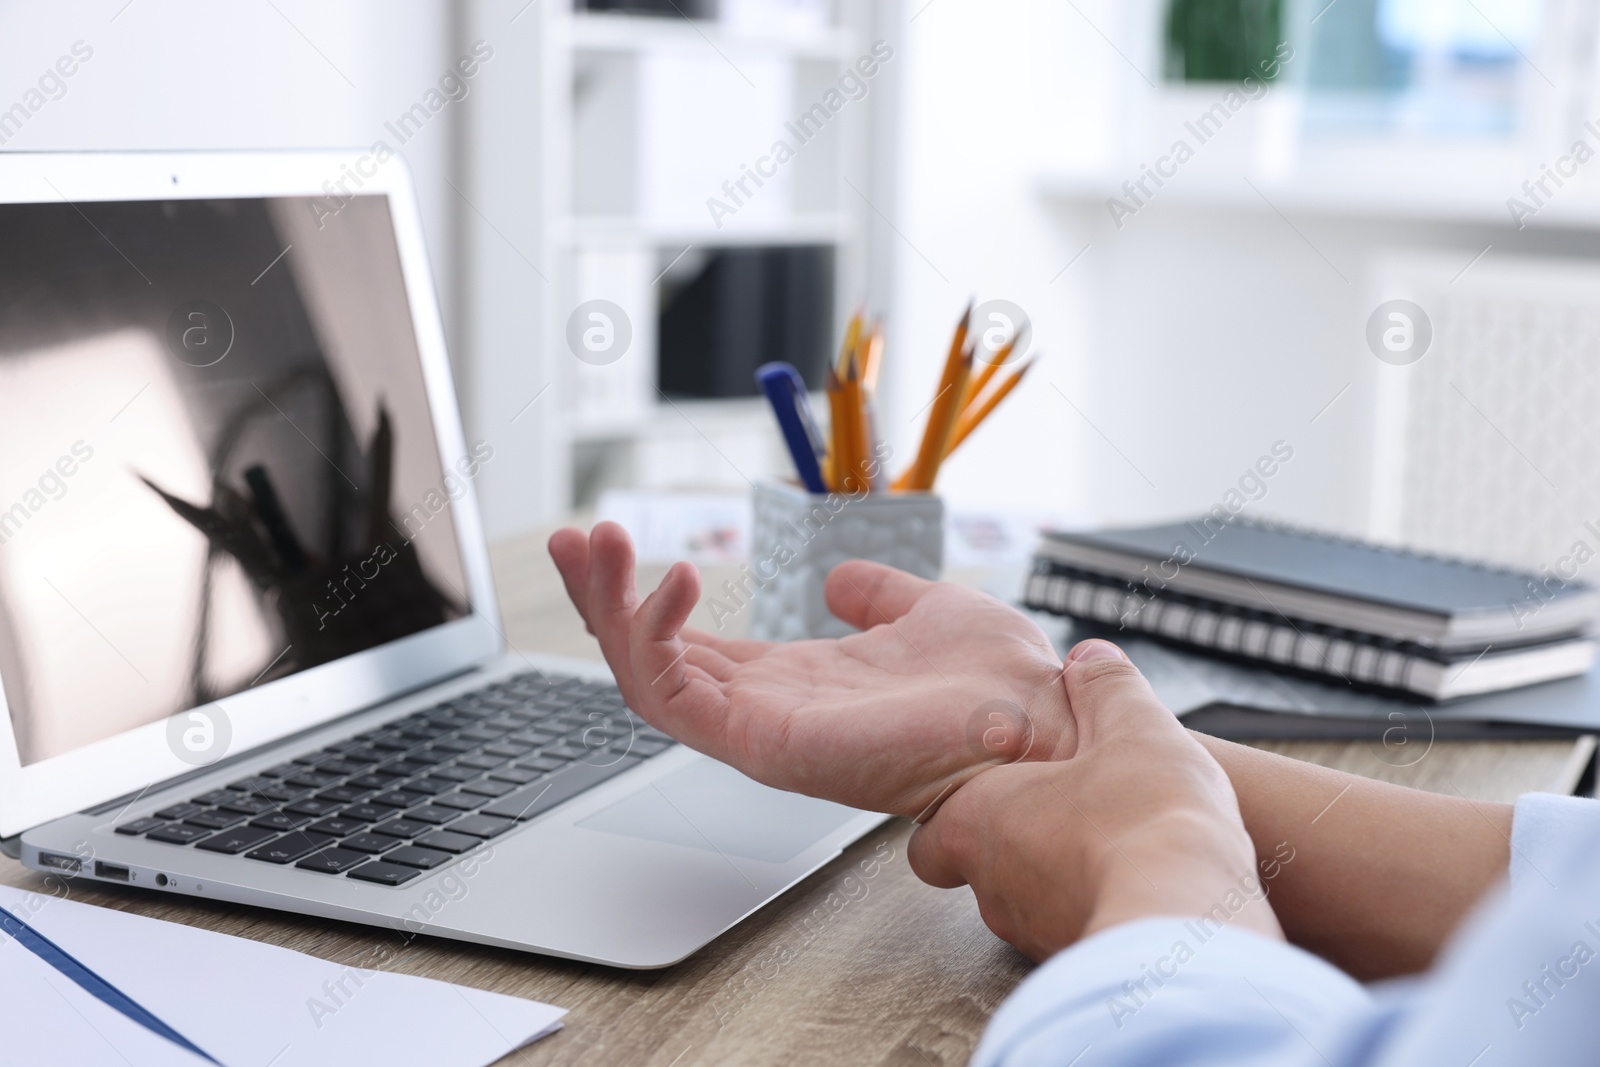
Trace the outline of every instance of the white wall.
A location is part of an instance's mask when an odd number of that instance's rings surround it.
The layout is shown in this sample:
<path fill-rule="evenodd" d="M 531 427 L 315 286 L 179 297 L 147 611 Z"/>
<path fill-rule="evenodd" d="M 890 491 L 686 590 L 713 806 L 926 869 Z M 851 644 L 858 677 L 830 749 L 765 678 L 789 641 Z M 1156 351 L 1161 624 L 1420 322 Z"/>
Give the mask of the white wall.
<path fill-rule="evenodd" d="M 66 83 L 66 93 L 34 114 L 2 150 L 367 147 L 382 137 L 407 160 L 418 185 L 428 242 L 448 328 L 454 327 L 456 222 L 460 209 L 448 184 L 456 122 L 473 97 L 451 104 L 402 147 L 383 125 L 418 101 L 457 56 L 450 12 L 445 0 L 274 0 L 270 3 L 221 3 L 191 0 L 107 0 L 59 5 L 12 0 L 0 4 L 0 110 L 20 99 L 44 71 L 81 39 L 94 55 Z"/>
<path fill-rule="evenodd" d="M 905 0 L 899 25 L 888 28 L 888 39 L 901 53 L 899 192 L 894 234 L 881 241 L 898 256 L 885 372 L 885 431 L 906 461 L 913 455 L 953 328 L 969 298 L 1005 298 L 1025 308 L 1034 323 L 1033 349 L 1045 355 L 1021 388 L 941 471 L 939 489 L 958 505 L 1058 511 L 1079 507 L 1086 496 L 1085 463 L 1117 463 L 1062 395 L 1083 408 L 1087 347 L 1083 295 L 1072 288 L 1072 277 L 1093 267 L 1084 261 L 1057 277 L 1083 246 L 1072 244 L 1036 191 L 1038 173 L 1091 164 L 1104 156 L 1108 137 L 1110 86 L 1131 74 L 1070 6 L 1047 0 L 994 0 L 984 3 Z M 1116 0 L 1082 0 L 1076 5 L 1090 18 L 1111 24 Z"/>

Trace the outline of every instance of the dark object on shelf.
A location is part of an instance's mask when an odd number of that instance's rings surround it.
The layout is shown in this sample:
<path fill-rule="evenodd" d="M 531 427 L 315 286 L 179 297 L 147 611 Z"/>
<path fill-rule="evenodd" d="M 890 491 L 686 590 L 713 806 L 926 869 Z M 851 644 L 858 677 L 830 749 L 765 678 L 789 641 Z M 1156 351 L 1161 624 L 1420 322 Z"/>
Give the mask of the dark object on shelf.
<path fill-rule="evenodd" d="M 717 0 L 658 0 L 576 0 L 575 9 L 579 11 L 600 12 L 679 18 L 712 19 L 717 16 Z"/>
<path fill-rule="evenodd" d="M 723 249 L 711 255 L 703 271 L 665 301 L 660 318 L 658 382 L 667 395 L 699 398 L 757 396 L 753 373 L 760 364 L 781 360 L 796 366 L 809 389 L 820 390 L 829 355 L 829 332 L 833 317 L 833 250 L 830 245 Z"/>
<path fill-rule="evenodd" d="M 1282 0 L 1171 0 L 1167 15 L 1165 69 L 1167 81 L 1240 83 L 1247 77 L 1270 82 L 1276 75 L 1275 51 L 1282 41 Z"/>

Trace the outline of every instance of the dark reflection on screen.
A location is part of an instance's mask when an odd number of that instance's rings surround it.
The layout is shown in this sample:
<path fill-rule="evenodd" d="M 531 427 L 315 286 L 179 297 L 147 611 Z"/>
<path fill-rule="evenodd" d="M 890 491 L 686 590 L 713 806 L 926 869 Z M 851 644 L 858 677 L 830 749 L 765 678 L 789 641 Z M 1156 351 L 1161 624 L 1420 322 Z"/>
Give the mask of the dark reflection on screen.
<path fill-rule="evenodd" d="M 448 502 L 493 453 L 481 443 L 450 472 L 441 465 L 386 200 L 357 197 L 331 218 L 299 199 L 0 205 L 0 675 L 23 763 L 31 763 L 460 617 L 469 611 L 459 545 Z"/>

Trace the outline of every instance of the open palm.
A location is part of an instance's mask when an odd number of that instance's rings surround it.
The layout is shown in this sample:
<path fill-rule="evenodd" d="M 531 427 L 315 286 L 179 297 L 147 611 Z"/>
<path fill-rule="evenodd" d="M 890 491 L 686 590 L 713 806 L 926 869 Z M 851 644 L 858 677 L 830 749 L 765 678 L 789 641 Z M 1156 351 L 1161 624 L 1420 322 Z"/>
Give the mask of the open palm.
<path fill-rule="evenodd" d="M 672 566 L 656 591 L 641 603 L 635 588 L 634 551 L 626 533 L 614 523 L 601 523 L 589 534 L 566 528 L 552 537 L 549 548 L 575 605 L 599 643 L 629 705 L 648 721 L 684 743 L 766 784 L 872 810 L 921 817 L 977 772 L 999 763 L 1069 754 L 1074 737 L 1060 681 L 1062 664 L 1046 637 L 1023 616 L 990 596 L 952 584 L 931 582 L 865 560 L 843 563 L 830 574 L 824 595 L 833 614 L 862 631 L 840 639 L 776 643 L 725 639 L 683 626 L 700 593 L 699 573 L 687 562 Z"/>

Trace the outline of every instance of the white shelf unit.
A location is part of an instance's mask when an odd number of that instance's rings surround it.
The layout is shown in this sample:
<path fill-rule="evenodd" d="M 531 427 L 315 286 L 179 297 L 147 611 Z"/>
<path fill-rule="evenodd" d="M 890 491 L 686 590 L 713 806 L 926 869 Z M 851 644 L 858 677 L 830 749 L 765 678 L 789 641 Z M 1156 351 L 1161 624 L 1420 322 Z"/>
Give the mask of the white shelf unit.
<path fill-rule="evenodd" d="M 809 108 L 871 44 L 865 33 L 871 5 L 840 5 L 834 26 L 820 32 L 788 34 L 735 29 L 710 20 L 574 12 L 553 2 L 540 5 L 544 95 L 538 154 L 543 182 L 540 261 L 554 268 L 544 289 L 541 339 L 545 365 L 562 401 L 541 413 L 552 422 L 544 462 L 556 472 L 555 504 L 563 508 L 587 502 L 609 484 L 662 488 L 684 485 L 736 488 L 786 470 L 789 461 L 768 412 L 754 399 L 670 401 L 656 388 L 655 322 L 662 276 L 676 260 L 745 245 L 827 245 L 833 247 L 834 297 L 829 336 L 836 336 L 866 286 L 866 204 L 849 188 L 870 189 L 869 109 L 847 104 L 778 171 L 785 189 L 762 186 L 718 226 L 706 201 L 713 197 L 732 204 L 721 183 L 737 181 L 779 137 L 795 142 L 785 125 Z M 587 367 L 573 356 L 566 341 L 568 318 L 580 303 L 600 297 L 622 306 L 634 329 L 631 349 L 614 364 Z"/>

